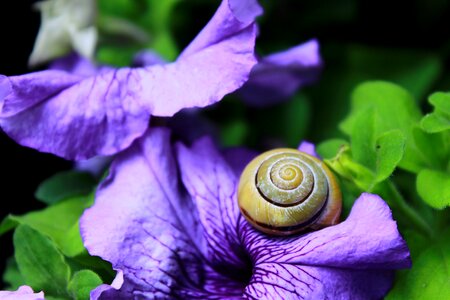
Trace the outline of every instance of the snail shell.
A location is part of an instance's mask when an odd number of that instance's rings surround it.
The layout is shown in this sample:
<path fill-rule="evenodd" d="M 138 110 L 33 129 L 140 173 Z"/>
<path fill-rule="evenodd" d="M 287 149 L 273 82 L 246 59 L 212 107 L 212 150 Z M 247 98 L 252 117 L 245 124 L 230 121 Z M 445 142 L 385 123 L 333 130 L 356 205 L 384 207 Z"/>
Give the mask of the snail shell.
<path fill-rule="evenodd" d="M 241 212 L 248 221 L 256 228 L 268 234 L 275 235 L 289 235 L 308 229 L 316 230 L 328 226 L 336 224 L 339 220 L 342 203 L 340 189 L 332 173 L 323 162 L 312 156 L 294 149 L 281 148 L 266 152 L 258 156 L 247 165 L 241 176 L 238 189 L 238 201 Z"/>

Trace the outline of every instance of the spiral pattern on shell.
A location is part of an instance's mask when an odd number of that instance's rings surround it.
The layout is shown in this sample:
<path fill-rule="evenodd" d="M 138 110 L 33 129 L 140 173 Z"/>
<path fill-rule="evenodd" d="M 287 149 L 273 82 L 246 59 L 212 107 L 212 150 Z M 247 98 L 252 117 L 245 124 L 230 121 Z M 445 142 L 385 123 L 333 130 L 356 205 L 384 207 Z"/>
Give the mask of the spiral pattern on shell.
<path fill-rule="evenodd" d="M 238 192 L 238 201 L 241 212 L 252 225 L 265 233 L 277 235 L 287 235 L 299 232 L 306 229 L 317 229 L 337 223 L 341 212 L 341 195 L 340 190 L 333 175 L 323 162 L 312 156 L 294 149 L 276 149 L 261 154 L 249 163 L 241 175 Z"/>

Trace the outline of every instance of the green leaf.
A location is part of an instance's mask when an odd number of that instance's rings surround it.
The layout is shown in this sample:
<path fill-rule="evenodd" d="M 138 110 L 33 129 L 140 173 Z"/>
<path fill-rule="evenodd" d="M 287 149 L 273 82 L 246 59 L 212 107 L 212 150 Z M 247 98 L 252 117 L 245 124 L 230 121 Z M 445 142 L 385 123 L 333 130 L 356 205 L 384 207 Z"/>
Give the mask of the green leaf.
<path fill-rule="evenodd" d="M 31 286 L 34 290 L 44 290 L 46 294 L 54 296 L 67 296 L 66 288 L 70 277 L 70 268 L 66 263 L 63 256 L 58 250 L 55 244 L 49 238 L 28 226 L 24 225 L 20 225 L 16 230 L 13 237 L 15 253 L 15 257 L 20 271 L 27 284 Z"/>
<path fill-rule="evenodd" d="M 422 128 L 426 131 L 432 133 L 444 131 L 450 129 L 450 118 L 443 114 L 441 114 L 436 112 L 427 115 L 422 119 L 421 124 Z"/>
<path fill-rule="evenodd" d="M 9 215 L 0 225 L 0 234 L 21 224 L 25 224 L 42 233 L 52 238 L 61 251 L 68 256 L 75 256 L 85 251 L 79 231 L 78 221 L 84 210 L 92 204 L 93 200 L 92 196 L 88 196 L 63 201 L 40 211 L 32 212 L 22 216 Z"/>
<path fill-rule="evenodd" d="M 318 145 L 316 150 L 319 155 L 324 159 L 330 159 L 336 156 L 341 148 L 345 147 L 349 147 L 348 142 L 342 139 L 331 139 L 321 143 Z"/>
<path fill-rule="evenodd" d="M 13 229 L 19 225 L 19 223 L 12 215 L 8 215 L 0 224 L 0 236 L 9 231 Z"/>
<path fill-rule="evenodd" d="M 89 194 L 94 189 L 96 182 L 94 178 L 88 173 L 83 172 L 65 171 L 54 175 L 43 182 L 38 188 L 35 194 L 36 199 L 48 204 L 53 204 L 62 200 L 75 197 Z"/>
<path fill-rule="evenodd" d="M 450 299 L 450 239 L 448 239 L 450 232 L 442 234 L 442 238 L 413 258 L 412 270 L 401 272 L 397 281 L 394 287 L 387 297 L 388 300 L 401 299 L 417 300 L 428 299 Z"/>
<path fill-rule="evenodd" d="M 375 111 L 376 115 L 374 126 L 375 137 L 392 130 L 399 130 L 404 136 L 406 140 L 405 145 L 405 152 L 403 157 L 399 164 L 400 167 L 412 172 L 417 172 L 426 167 L 432 167 L 431 160 L 423 154 L 424 150 L 416 144 L 413 133 L 414 129 L 421 118 L 421 114 L 411 95 L 404 89 L 391 83 L 378 81 L 374 82 L 369 82 L 359 85 L 355 90 L 352 97 L 352 110 L 350 114 L 347 118 L 341 125 L 341 129 L 348 134 L 352 134 L 353 130 L 359 130 L 355 126 L 359 113 L 364 110 L 371 109 Z"/>
<path fill-rule="evenodd" d="M 376 183 L 380 182 L 386 179 L 391 175 L 398 164 L 402 158 L 404 153 L 405 142 L 405 138 L 403 134 L 398 130 L 392 130 L 382 135 L 377 138 L 375 143 L 376 153 L 376 166 L 375 170 L 376 176 Z"/>
<path fill-rule="evenodd" d="M 350 135 L 354 127 L 355 120 L 358 112 L 369 109 L 374 109 L 380 119 L 377 123 L 376 131 L 382 132 L 394 129 L 398 129 L 407 132 L 411 126 L 417 122 L 420 118 L 421 114 L 412 96 L 404 89 L 392 83 L 380 81 L 371 81 L 359 85 L 354 91 L 352 95 L 352 109 L 348 118 L 342 122 L 340 126 L 342 130 Z"/>
<path fill-rule="evenodd" d="M 414 126 L 412 129 L 414 143 L 418 149 L 420 149 L 422 160 L 426 162 L 426 167 L 438 170 L 446 170 L 447 166 L 449 162 L 450 154 L 450 135 L 448 135 L 444 132 L 438 133 L 429 133 L 425 132 L 422 128 L 418 126 Z"/>
<path fill-rule="evenodd" d="M 352 155 L 355 161 L 370 169 L 374 175 L 373 181 L 366 183 L 370 190 L 378 183 L 384 180 L 390 176 L 402 158 L 404 153 L 405 138 L 400 130 L 392 130 L 378 134 L 376 133 L 377 123 L 379 119 L 374 109 L 371 108 L 359 113 L 355 119 L 355 123 L 351 135 L 351 143 Z"/>
<path fill-rule="evenodd" d="M 14 257 L 10 257 L 6 262 L 6 266 L 5 271 L 3 275 L 3 280 L 7 286 L 7 289 L 12 290 L 16 290 L 21 286 L 26 284 L 25 280 L 22 275 L 21 275 Z"/>
<path fill-rule="evenodd" d="M 433 94 L 429 97 L 429 101 L 435 108 L 434 112 L 427 115 L 421 120 L 421 125 L 424 130 L 431 133 L 439 132 L 444 131 L 450 129 L 450 93 L 437 92 Z"/>
<path fill-rule="evenodd" d="M 418 193 L 426 203 L 434 208 L 438 209 L 442 209 L 450 205 L 450 174 L 443 172 L 427 169 L 421 171 L 418 175 L 416 184 Z"/>
<path fill-rule="evenodd" d="M 94 272 L 90 270 L 82 270 L 75 273 L 73 277 L 68 286 L 68 290 L 69 292 L 75 300 L 90 300 L 90 292 L 95 288 L 103 283 L 100 277 Z"/>
<path fill-rule="evenodd" d="M 357 114 L 350 134 L 351 140 L 351 144 L 352 156 L 355 161 L 363 165 L 372 170 L 374 170 L 376 166 L 376 160 L 374 140 L 376 135 L 375 128 L 375 111 L 372 109 L 368 109 Z"/>
<path fill-rule="evenodd" d="M 435 108 L 435 109 L 444 114 L 449 115 L 450 115 L 450 93 L 439 92 L 435 92 L 437 93 L 434 93 L 430 96 L 429 101 Z"/>
<path fill-rule="evenodd" d="M 375 176 L 373 172 L 366 167 L 354 161 L 351 156 L 350 148 L 347 146 L 342 146 L 337 154 L 334 158 L 330 159 L 325 159 L 324 162 L 334 171 L 344 178 L 352 182 L 359 188 L 365 191 L 369 191 L 373 188 L 373 184 Z"/>

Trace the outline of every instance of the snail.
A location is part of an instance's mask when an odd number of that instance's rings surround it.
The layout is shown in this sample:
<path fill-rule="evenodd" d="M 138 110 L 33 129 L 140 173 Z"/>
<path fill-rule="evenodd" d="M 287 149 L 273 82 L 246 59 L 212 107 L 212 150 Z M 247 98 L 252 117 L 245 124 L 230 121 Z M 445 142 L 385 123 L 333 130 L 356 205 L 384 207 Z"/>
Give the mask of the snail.
<path fill-rule="evenodd" d="M 339 221 L 342 203 L 340 189 L 334 176 L 325 164 L 317 158 L 295 149 L 282 148 L 264 152 L 251 161 L 245 168 L 240 178 L 238 189 L 238 200 L 240 211 L 247 220 L 251 224 L 257 229 L 268 234 L 286 236 L 308 230 L 315 230 L 335 224 Z"/>

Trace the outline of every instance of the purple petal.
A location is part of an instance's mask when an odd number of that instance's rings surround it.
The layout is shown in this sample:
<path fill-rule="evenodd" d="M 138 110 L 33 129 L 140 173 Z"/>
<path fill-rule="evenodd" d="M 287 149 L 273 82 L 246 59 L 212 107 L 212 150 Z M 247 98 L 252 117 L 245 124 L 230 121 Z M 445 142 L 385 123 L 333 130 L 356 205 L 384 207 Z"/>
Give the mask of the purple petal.
<path fill-rule="evenodd" d="M 123 276 L 123 272 L 119 270 L 115 278 L 111 284 L 112 285 L 103 284 L 97 287 L 93 290 L 90 293 L 90 300 L 95 300 L 100 299 L 103 293 L 107 293 L 109 291 L 115 291 L 120 289 L 123 285 L 124 280 Z"/>
<path fill-rule="evenodd" d="M 60 71 L 46 71 L 10 78 L 14 92 L 4 98 L 0 121 L 0 125 L 7 134 L 23 145 L 45 152 L 49 152 L 70 159 L 79 160 L 88 158 L 98 155 L 111 155 L 120 151 L 129 146 L 137 137 L 141 136 L 148 126 L 150 116 L 137 100 L 139 95 L 130 88 L 140 85 L 139 79 L 128 69 L 122 69 L 112 72 L 107 72 L 94 77 L 89 77 L 80 81 L 81 77 Z"/>
<path fill-rule="evenodd" d="M 352 269 L 393 269 L 408 268 L 411 264 L 409 251 L 405 242 L 398 232 L 396 223 L 392 218 L 391 211 L 385 202 L 377 195 L 363 193 L 356 201 L 348 218 L 340 224 L 301 236 L 289 238 L 270 238 L 250 228 L 245 224 L 241 225 L 245 242 L 254 260 L 258 263 L 282 263 Z"/>
<path fill-rule="evenodd" d="M 188 236 L 196 236 L 196 229 L 195 213 L 185 214 L 193 210 L 187 199 L 182 197 L 178 190 L 177 173 L 171 150 L 168 131 L 156 128 L 116 158 L 112 165 L 110 174 L 97 191 L 95 205 L 84 213 L 79 223 L 84 243 L 89 252 L 111 262 L 114 268 L 123 272 L 124 280 L 123 289 L 131 288 L 150 294 L 163 296 L 175 289 L 180 289 L 192 285 L 201 285 L 201 259 L 197 253 L 196 239 Z"/>
<path fill-rule="evenodd" d="M 144 50 L 139 52 L 134 56 L 133 61 L 133 66 L 137 67 L 141 67 L 150 66 L 157 64 L 166 64 L 167 62 L 157 53 L 151 50 Z"/>
<path fill-rule="evenodd" d="M 44 71 L 32 73 L 20 76 L 14 76 L 8 77 L 0 75 L 0 87 L 2 87 L 1 95 L 4 96 L 0 101 L 0 119 L 3 124 L 4 118 L 13 117 L 29 109 L 50 97 L 49 96 L 57 94 L 80 81 L 83 77 L 56 70 L 50 70 L 48 71 Z"/>
<path fill-rule="evenodd" d="M 49 67 L 49 69 L 54 70 L 66 71 L 67 72 L 74 75 L 78 75 L 84 77 L 93 76 L 97 74 L 102 68 L 106 68 L 112 71 L 112 68 L 104 67 L 98 67 L 89 60 L 85 58 L 74 53 L 65 57 L 57 59 L 58 60 L 53 61 Z"/>
<path fill-rule="evenodd" d="M 223 0 L 220 6 L 210 21 L 197 36 L 180 55 L 180 58 L 187 57 L 217 44 L 220 44 L 230 38 L 231 34 L 239 32 L 242 33 L 249 30 L 253 31 L 256 34 L 255 18 L 262 14 L 262 9 L 256 0 Z M 242 50 L 245 51 L 246 45 L 245 46 L 246 40 L 243 39 L 244 44 Z"/>
<path fill-rule="evenodd" d="M 264 263 L 256 266 L 250 283 L 247 287 L 244 294 L 245 298 L 254 299 L 332 299 L 341 300 L 354 299 L 352 300 L 381 299 L 387 293 L 391 286 L 393 275 L 393 271 L 366 271 L 342 270 L 338 269 L 309 266 L 303 266 L 292 264 Z"/>
<path fill-rule="evenodd" d="M 307 141 L 302 141 L 298 148 L 299 151 L 304 152 L 310 155 L 320 159 L 320 157 L 317 153 L 315 149 L 315 145 L 314 144 Z"/>
<path fill-rule="evenodd" d="M 5 300 L 45 300 L 44 298 L 44 294 L 43 292 L 35 293 L 33 292 L 32 288 L 31 288 L 27 286 L 20 286 L 17 291 L 0 291 L 0 299 Z"/>
<path fill-rule="evenodd" d="M 118 155 L 112 165 L 110 174 L 98 189 L 94 206 L 85 211 L 79 223 L 84 243 L 91 255 L 97 255 L 112 263 L 114 269 L 123 274 L 123 284 L 118 283 L 113 287 L 100 286 L 93 293 L 94 299 L 122 299 L 145 298 L 170 299 L 178 298 L 187 299 L 205 299 L 213 294 L 217 298 L 224 298 L 242 293 L 244 287 L 241 282 L 227 278 L 208 267 L 202 254 L 205 244 L 196 209 L 190 199 L 180 192 L 176 168 L 169 139 L 169 132 L 155 127 L 141 139 L 137 140 L 130 148 Z"/>
<path fill-rule="evenodd" d="M 223 268 L 230 268 L 235 272 L 240 269 L 244 270 L 249 268 L 242 249 L 236 228 L 239 212 L 236 198 L 237 178 L 215 147 L 210 139 L 205 138 L 198 141 L 189 149 L 181 144 L 177 145 L 177 153 L 183 182 L 197 207 L 206 244 L 206 248 L 203 252 L 207 260 L 220 271 L 227 271 Z"/>
<path fill-rule="evenodd" d="M 150 115 L 171 116 L 183 108 L 192 107 L 203 107 L 214 103 L 243 85 L 256 61 L 254 55 L 254 47 L 256 31 L 254 18 L 261 12 L 255 1 L 236 2 L 224 0 L 212 19 L 176 62 L 165 65 L 154 65 L 143 68 L 124 68 L 116 70 L 104 69 L 94 76 L 86 77 L 55 70 L 44 71 L 16 77 L 0 78 L 1 95 L 7 96 L 0 98 L 0 125 L 5 132 L 22 145 L 76 160 L 85 159 L 98 155 L 112 155 L 126 148 L 137 138 L 143 135 L 148 126 Z M 69 63 L 55 68 L 80 70 Z M 84 68 L 76 74 L 87 75 Z"/>
<path fill-rule="evenodd" d="M 273 54 L 263 58 L 259 62 L 252 70 L 249 81 L 238 91 L 239 94 L 247 104 L 260 107 L 272 105 L 286 100 L 294 94 L 299 88 L 315 81 L 320 73 L 322 63 L 319 52 L 319 44 L 315 39 L 285 51 Z"/>
<path fill-rule="evenodd" d="M 80 171 L 87 172 L 94 176 L 95 177 L 99 177 L 103 175 L 107 167 L 111 162 L 112 161 L 112 157 L 108 156 L 98 156 L 85 160 L 77 161 L 74 166 L 74 169 Z"/>

